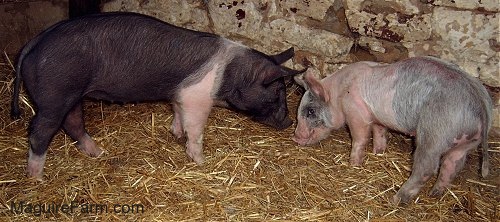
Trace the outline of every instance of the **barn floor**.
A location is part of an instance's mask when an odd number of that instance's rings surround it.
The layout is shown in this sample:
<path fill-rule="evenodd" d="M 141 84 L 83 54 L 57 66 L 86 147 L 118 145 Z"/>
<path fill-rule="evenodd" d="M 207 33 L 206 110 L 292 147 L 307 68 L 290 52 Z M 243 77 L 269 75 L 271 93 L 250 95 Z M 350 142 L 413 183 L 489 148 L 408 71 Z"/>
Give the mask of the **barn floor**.
<path fill-rule="evenodd" d="M 101 147 L 106 150 L 104 157 L 90 158 L 78 151 L 72 141 L 61 132 L 56 135 L 48 151 L 43 183 L 25 177 L 27 150 L 27 127 L 32 114 L 31 108 L 22 102 L 22 119 L 13 122 L 9 116 L 13 71 L 7 59 L 0 66 L 0 221 L 7 221 L 110 221 L 134 220 L 145 221 L 242 221 L 284 220 L 297 221 L 498 221 L 500 217 L 499 175 L 500 171 L 500 138 L 489 139 L 491 163 L 490 174 L 485 180 L 479 174 L 479 152 L 473 152 L 451 188 L 439 199 L 426 196 L 436 178 L 427 183 L 414 202 L 406 206 L 393 206 L 389 201 L 410 174 L 412 143 L 410 138 L 393 133 L 389 137 L 389 146 L 384 155 L 372 155 L 368 149 L 364 166 L 359 168 L 349 167 L 350 139 L 346 130 L 338 131 L 318 145 L 300 148 L 290 139 L 294 126 L 280 132 L 251 121 L 242 115 L 220 108 L 214 108 L 205 130 L 204 151 L 208 161 L 202 166 L 197 166 L 186 158 L 183 143 L 175 140 L 169 131 L 172 115 L 170 107 L 164 103 L 118 105 L 86 101 L 85 114 L 87 129 Z M 288 84 L 290 115 L 295 116 L 301 89 L 292 84 Z M 40 205 L 45 205 L 46 212 L 40 212 Z"/>

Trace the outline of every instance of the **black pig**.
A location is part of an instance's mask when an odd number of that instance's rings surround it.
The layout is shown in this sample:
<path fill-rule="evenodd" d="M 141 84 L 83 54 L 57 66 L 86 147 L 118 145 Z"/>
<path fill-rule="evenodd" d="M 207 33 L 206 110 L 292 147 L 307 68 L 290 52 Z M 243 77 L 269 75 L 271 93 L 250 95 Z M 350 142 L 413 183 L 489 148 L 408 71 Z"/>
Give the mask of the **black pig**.
<path fill-rule="evenodd" d="M 91 156 L 99 156 L 102 152 L 85 130 L 82 112 L 82 98 L 87 97 L 116 102 L 168 101 L 173 104 L 174 118 L 171 128 L 172 133 L 178 138 L 187 136 L 186 153 L 198 164 L 205 162 L 202 150 L 203 130 L 212 106 L 217 105 L 228 107 L 247 114 L 257 121 L 279 129 L 288 128 L 293 122 L 288 116 L 285 81 L 283 77 L 297 74 L 301 72 L 285 68 L 279 65 L 294 56 L 293 47 L 278 55 L 269 56 L 213 34 L 188 30 L 171 25 L 151 17 L 134 13 L 102 13 L 63 21 L 49 28 L 28 43 L 21 51 L 16 68 L 16 75 L 12 105 L 12 116 L 19 117 L 18 101 L 21 78 L 24 82 L 28 93 L 37 110 L 29 128 L 29 137 L 30 147 L 27 171 L 29 176 L 41 179 L 48 146 L 54 135 L 61 126 L 83 152 Z"/>

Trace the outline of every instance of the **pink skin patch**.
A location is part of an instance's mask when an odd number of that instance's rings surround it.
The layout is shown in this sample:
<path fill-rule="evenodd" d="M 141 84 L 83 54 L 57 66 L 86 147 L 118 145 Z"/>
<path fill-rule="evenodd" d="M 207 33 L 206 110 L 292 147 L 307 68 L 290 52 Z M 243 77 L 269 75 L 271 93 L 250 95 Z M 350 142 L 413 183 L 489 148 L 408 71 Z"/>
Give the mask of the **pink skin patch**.
<path fill-rule="evenodd" d="M 29 154 L 27 168 L 27 176 L 35 179 L 39 181 L 43 181 L 43 169 L 45 162 L 46 158 L 46 154 L 39 156 L 32 153 L 31 149 L 29 149 Z"/>
<path fill-rule="evenodd" d="M 443 155 L 439 174 L 438 179 L 432 190 L 430 192 L 430 196 L 441 196 L 447 187 L 449 187 L 454 178 L 458 172 L 462 169 L 465 162 L 466 156 L 469 151 L 472 150 L 478 146 L 481 140 L 481 129 L 471 139 L 468 135 L 464 134 L 459 137 L 454 139 L 453 143 L 453 147 L 447 152 Z"/>
<path fill-rule="evenodd" d="M 85 136 L 78 141 L 77 146 L 81 151 L 91 157 L 99 157 L 103 152 L 103 150 L 97 146 L 94 140 L 86 133 Z"/>
<path fill-rule="evenodd" d="M 216 81 L 217 71 L 220 65 L 214 65 L 214 67 L 205 75 L 201 81 L 179 91 L 177 101 L 173 104 L 174 114 L 174 120 L 171 129 L 174 135 L 179 138 L 186 134 L 187 139 L 186 146 L 186 152 L 189 157 L 199 165 L 203 164 L 205 160 L 203 153 L 203 131 L 214 102 L 211 94 L 216 90 L 215 87 L 217 86 Z"/>
<path fill-rule="evenodd" d="M 460 146 L 466 143 L 470 143 L 472 141 L 480 140 L 481 138 L 481 125 L 478 126 L 478 131 L 474 136 L 470 137 L 468 135 L 464 134 L 463 134 L 458 138 L 454 138 L 453 143 L 454 146 Z"/>

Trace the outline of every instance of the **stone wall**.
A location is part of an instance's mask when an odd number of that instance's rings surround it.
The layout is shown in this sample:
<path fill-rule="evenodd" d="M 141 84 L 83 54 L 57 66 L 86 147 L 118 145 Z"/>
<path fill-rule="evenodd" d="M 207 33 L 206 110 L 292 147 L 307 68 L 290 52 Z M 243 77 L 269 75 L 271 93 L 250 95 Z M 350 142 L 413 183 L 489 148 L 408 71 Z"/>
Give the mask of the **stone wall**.
<path fill-rule="evenodd" d="M 433 55 L 455 63 L 472 75 L 480 79 L 492 89 L 495 102 L 495 126 L 500 127 L 499 97 L 500 77 L 499 65 L 500 51 L 500 35 L 499 31 L 500 7 L 497 0 L 307 0 L 298 1 L 284 0 L 173 0 L 169 1 L 157 0 L 114 0 L 103 5 L 103 11 L 133 11 L 154 16 L 173 24 L 191 29 L 216 33 L 267 53 L 275 53 L 293 45 L 298 52 L 293 64 L 287 64 L 296 68 L 309 66 L 322 75 L 327 75 L 338 69 L 340 64 L 363 60 L 386 62 L 393 62 L 404 58 L 422 55 Z"/>
<path fill-rule="evenodd" d="M 0 4 L 0 49 L 8 54 L 15 55 L 25 43 L 46 28 L 68 17 L 68 13 L 67 11 L 68 5 L 67 0 L 44 0 L 42 1 L 10 1 Z"/>
<path fill-rule="evenodd" d="M 478 77 L 489 86 L 500 87 L 500 78 L 498 68 L 500 48 L 499 19 L 499 5 L 497 0 L 457 0 L 443 1 L 389 0 L 382 1 L 368 0 L 318 0 L 290 1 L 268 0 L 211 0 L 207 1 L 195 0 L 175 0 L 171 1 L 151 0 L 115 0 L 104 5 L 104 11 L 135 11 L 154 16 L 171 23 L 192 29 L 213 32 L 266 52 L 276 52 L 293 45 L 305 54 L 302 58 L 324 73 L 330 70 L 329 66 L 334 66 L 338 63 L 357 61 L 355 50 L 366 50 L 371 60 L 390 62 L 418 55 L 434 55 L 455 63 L 472 75 Z"/>

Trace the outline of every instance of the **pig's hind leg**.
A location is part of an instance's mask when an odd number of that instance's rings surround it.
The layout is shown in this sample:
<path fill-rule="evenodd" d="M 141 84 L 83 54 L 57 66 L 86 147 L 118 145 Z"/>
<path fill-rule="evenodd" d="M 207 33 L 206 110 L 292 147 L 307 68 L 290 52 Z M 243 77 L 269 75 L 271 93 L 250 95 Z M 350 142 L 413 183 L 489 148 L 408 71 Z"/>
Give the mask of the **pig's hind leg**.
<path fill-rule="evenodd" d="M 57 107 L 50 105 L 44 105 L 49 103 L 38 103 L 38 109 L 30 124 L 29 133 L 29 138 L 30 148 L 28 156 L 27 172 L 28 176 L 40 180 L 43 178 L 43 170 L 46 158 L 47 149 L 53 137 L 59 129 L 63 121 L 65 112 L 64 107 Z"/>
<path fill-rule="evenodd" d="M 446 189 L 450 185 L 454 178 L 457 174 L 463 167 L 466 160 L 467 153 L 478 146 L 481 140 L 474 140 L 467 143 L 458 145 L 449 150 L 443 157 L 441 163 L 438 179 L 432 189 L 429 193 L 429 196 L 436 197 L 441 196 Z"/>
<path fill-rule="evenodd" d="M 82 102 L 78 102 L 67 114 L 63 124 L 63 127 L 65 131 L 73 140 L 77 141 L 77 147 L 83 152 L 88 155 L 92 157 L 97 157 L 101 155 L 103 151 L 98 147 L 94 141 L 88 134 L 84 127 L 83 112 Z"/>
<path fill-rule="evenodd" d="M 406 204 L 417 195 L 425 183 L 435 174 L 436 174 L 439 166 L 439 161 L 443 151 L 447 149 L 448 145 L 447 142 L 440 139 L 442 135 L 435 135 L 437 132 L 430 128 L 418 127 L 421 129 L 417 129 L 416 140 L 416 149 L 414 150 L 412 172 L 409 178 L 401 187 L 393 198 L 393 202 L 397 204 L 401 203 Z"/>

